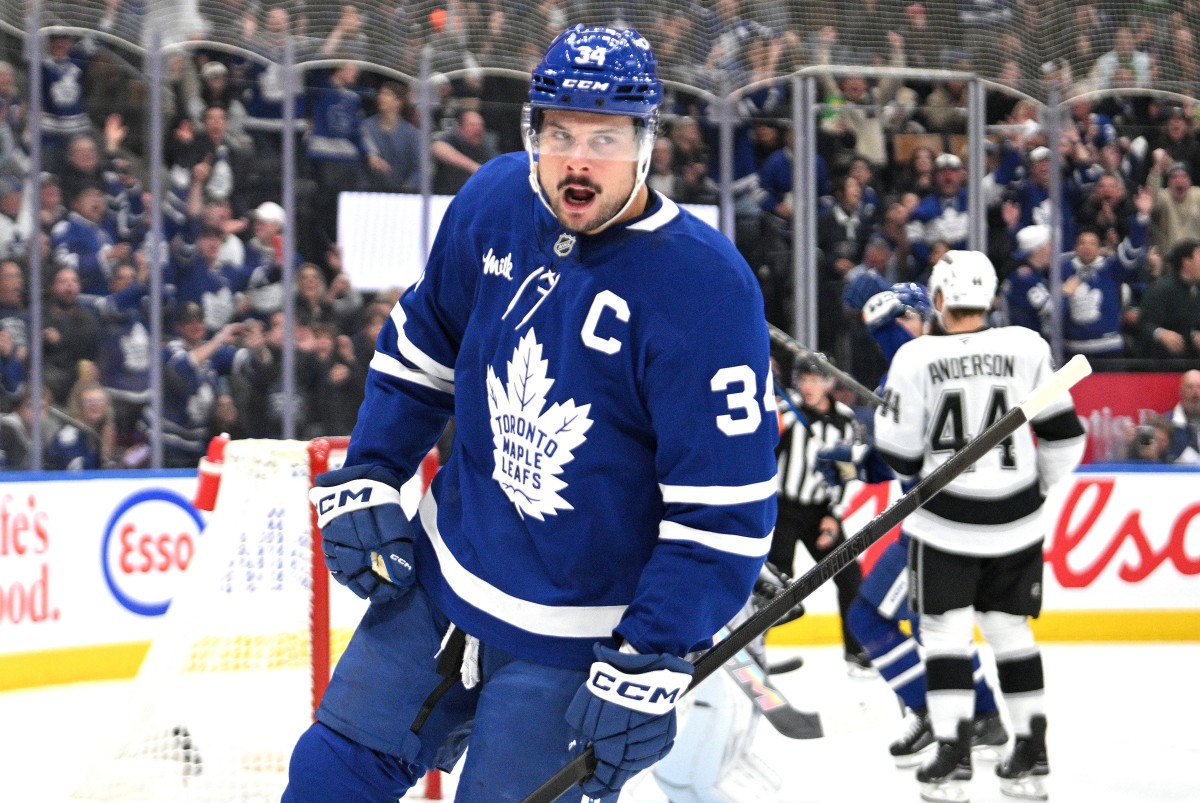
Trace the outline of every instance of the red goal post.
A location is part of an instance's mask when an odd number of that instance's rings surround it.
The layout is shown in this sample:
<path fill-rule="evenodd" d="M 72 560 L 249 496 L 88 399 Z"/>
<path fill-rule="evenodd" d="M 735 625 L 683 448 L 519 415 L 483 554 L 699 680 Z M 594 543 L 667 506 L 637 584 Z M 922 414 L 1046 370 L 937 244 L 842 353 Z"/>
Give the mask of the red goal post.
<path fill-rule="evenodd" d="M 330 678 L 333 654 L 331 631 L 329 574 L 325 565 L 316 509 L 311 507 L 312 587 L 313 592 L 311 612 L 312 690 L 312 709 L 314 717 Z M 349 437 L 323 437 L 311 440 L 308 445 L 310 488 L 317 474 L 342 466 L 349 444 Z M 439 457 L 436 447 L 425 456 L 418 473 L 420 494 L 426 492 L 439 467 Z M 426 775 L 424 797 L 428 800 L 442 800 L 440 773 L 433 769 Z"/>

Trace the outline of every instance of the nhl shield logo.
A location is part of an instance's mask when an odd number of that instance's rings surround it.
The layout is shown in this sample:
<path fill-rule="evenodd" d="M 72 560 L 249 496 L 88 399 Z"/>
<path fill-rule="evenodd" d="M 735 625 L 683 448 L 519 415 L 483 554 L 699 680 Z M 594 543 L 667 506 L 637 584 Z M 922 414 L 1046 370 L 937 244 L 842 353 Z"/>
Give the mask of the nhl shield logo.
<path fill-rule="evenodd" d="M 570 254 L 574 247 L 576 242 L 576 238 L 573 234 L 563 233 L 559 237 L 554 246 L 554 253 L 560 258 L 565 257 Z"/>

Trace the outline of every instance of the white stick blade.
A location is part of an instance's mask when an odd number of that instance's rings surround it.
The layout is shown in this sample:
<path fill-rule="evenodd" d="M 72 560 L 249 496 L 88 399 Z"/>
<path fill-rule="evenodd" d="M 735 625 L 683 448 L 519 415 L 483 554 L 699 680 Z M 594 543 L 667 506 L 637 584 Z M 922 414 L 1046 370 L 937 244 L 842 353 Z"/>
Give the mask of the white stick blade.
<path fill-rule="evenodd" d="M 1054 400 L 1092 372 L 1091 366 L 1084 354 L 1078 354 L 1073 357 L 1050 377 L 1044 384 L 1033 390 L 1028 398 L 1020 405 L 1027 420 L 1031 420 Z"/>

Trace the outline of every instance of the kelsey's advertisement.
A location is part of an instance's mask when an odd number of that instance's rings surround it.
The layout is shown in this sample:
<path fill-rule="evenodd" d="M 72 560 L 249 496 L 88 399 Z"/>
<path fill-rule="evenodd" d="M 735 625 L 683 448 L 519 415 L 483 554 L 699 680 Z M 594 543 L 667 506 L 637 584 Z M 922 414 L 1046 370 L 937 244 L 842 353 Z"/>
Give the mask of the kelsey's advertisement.
<path fill-rule="evenodd" d="M 202 542 L 203 520 L 190 502 L 196 483 L 194 476 L 149 477 L 142 475 L 114 478 L 94 474 L 89 479 L 0 482 L 0 653 L 14 653 L 85 645 L 147 640 L 169 604 L 174 588 Z"/>

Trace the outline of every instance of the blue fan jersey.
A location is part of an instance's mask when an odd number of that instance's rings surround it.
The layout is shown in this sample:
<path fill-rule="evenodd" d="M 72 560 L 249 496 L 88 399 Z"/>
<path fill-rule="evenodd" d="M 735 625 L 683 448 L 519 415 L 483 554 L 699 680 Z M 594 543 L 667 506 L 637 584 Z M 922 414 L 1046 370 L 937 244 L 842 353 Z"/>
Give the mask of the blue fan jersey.
<path fill-rule="evenodd" d="M 346 464 L 383 464 L 410 477 L 452 414 L 456 420 L 455 447 L 415 517 L 417 579 L 442 610 L 466 632 L 528 661 L 571 668 L 591 665 L 593 642 L 614 643 L 617 634 L 641 652 L 687 653 L 702 647 L 745 603 L 767 551 L 775 517 L 775 447 L 778 437 L 762 299 L 754 274 L 727 239 L 664 197 L 654 196 L 644 215 L 591 237 L 568 234 L 531 191 L 524 154 L 508 154 L 485 164 L 450 205 L 421 280 L 400 299 L 378 341 Z"/>

